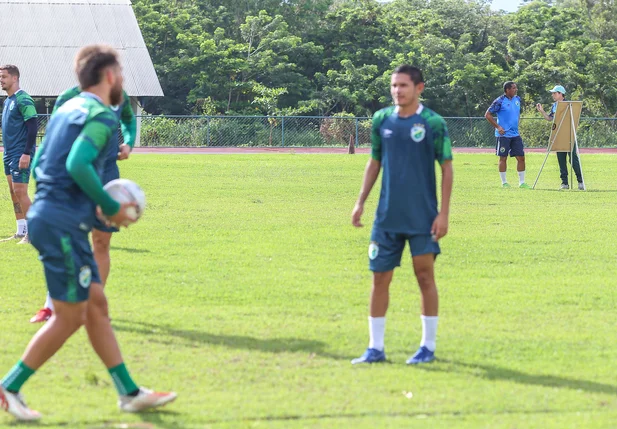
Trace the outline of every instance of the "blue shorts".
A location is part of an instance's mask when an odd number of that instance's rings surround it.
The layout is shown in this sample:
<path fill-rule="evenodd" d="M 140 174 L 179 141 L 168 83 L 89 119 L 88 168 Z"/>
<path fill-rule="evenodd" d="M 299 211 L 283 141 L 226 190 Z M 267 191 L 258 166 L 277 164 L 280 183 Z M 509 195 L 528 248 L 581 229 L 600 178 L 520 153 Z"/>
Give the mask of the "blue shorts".
<path fill-rule="evenodd" d="M 102 180 L 103 186 L 111 181 L 119 178 L 119 170 L 117 165 L 114 161 L 113 164 L 109 164 L 105 170 L 103 174 Z M 108 226 L 103 222 L 97 218 L 93 224 L 93 228 L 99 231 L 111 233 L 119 232 L 119 229 L 114 227 Z"/>
<path fill-rule="evenodd" d="M 434 254 L 436 257 L 440 252 L 440 248 L 437 242 L 434 242 L 430 234 L 424 235 L 410 235 L 386 232 L 377 228 L 373 228 L 369 250 L 369 267 L 372 272 L 385 272 L 390 271 L 399 266 L 405 246 L 406 242 L 409 242 L 410 250 L 412 257 L 427 254 Z"/>
<path fill-rule="evenodd" d="M 496 155 L 502 157 L 507 157 L 508 155 L 511 157 L 521 156 L 525 156 L 522 138 L 520 136 L 512 137 L 505 137 L 501 136 L 496 138 Z"/>
<path fill-rule="evenodd" d="M 28 185 L 31 171 L 30 166 L 26 169 L 19 169 L 19 162 L 21 155 L 17 156 L 10 157 L 8 158 L 4 158 L 4 168 L 5 176 L 11 176 L 12 182 L 15 183 L 24 183 Z M 31 155 L 31 163 L 33 157 Z"/>
<path fill-rule="evenodd" d="M 39 251 L 39 259 L 43 264 L 48 290 L 52 299 L 60 301 L 74 303 L 88 300 L 91 283 L 100 283 L 98 268 L 95 262 L 88 237 L 88 233 L 77 228 L 70 231 L 55 225 L 51 225 L 39 216 L 28 218 L 28 230 L 32 245 Z"/>

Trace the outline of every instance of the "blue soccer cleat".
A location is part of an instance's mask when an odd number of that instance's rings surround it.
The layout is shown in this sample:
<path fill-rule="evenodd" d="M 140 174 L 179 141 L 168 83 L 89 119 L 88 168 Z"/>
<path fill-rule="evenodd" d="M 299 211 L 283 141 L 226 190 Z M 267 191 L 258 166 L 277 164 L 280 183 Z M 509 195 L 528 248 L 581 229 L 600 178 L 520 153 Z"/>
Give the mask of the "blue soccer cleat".
<path fill-rule="evenodd" d="M 382 362 L 386 360 L 385 351 L 381 351 L 373 348 L 368 348 L 365 352 L 361 357 L 351 360 L 351 363 L 355 365 L 355 364 L 372 363 Z"/>
<path fill-rule="evenodd" d="M 429 350 L 426 346 L 421 346 L 415 354 L 405 362 L 409 365 L 414 365 L 416 364 L 432 362 L 435 358 L 434 352 Z"/>

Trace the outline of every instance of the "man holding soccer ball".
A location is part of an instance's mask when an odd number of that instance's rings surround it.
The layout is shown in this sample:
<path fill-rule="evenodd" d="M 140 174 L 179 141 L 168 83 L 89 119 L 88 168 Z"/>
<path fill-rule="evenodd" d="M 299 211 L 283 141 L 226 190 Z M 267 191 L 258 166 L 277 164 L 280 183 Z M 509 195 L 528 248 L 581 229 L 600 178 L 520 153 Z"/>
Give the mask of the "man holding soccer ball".
<path fill-rule="evenodd" d="M 136 132 L 136 120 L 130 104 L 129 96 L 123 90 L 123 97 L 121 103 L 110 107 L 120 122 L 124 143 L 119 145 L 119 132 L 117 127 L 112 134 L 105 158 L 102 175 L 102 183 L 106 184 L 111 181 L 119 178 L 119 172 L 117 161 L 128 159 L 135 142 Z M 110 270 L 111 259 L 110 254 L 110 243 L 112 234 L 119 231 L 116 227 L 108 225 L 96 218 L 92 231 L 92 238 L 94 257 L 98 267 L 102 285 L 105 286 Z M 48 293 L 44 307 L 37 312 L 30 320 L 31 323 L 39 323 L 48 320 L 54 311 L 53 303 Z M 56 113 L 61 106 L 81 93 L 80 87 L 74 87 L 61 94 L 56 101 L 52 114 Z"/>
<path fill-rule="evenodd" d="M 19 420 L 38 420 L 41 414 L 27 407 L 20 393 L 23 385 L 44 363 L 48 361 L 83 324 L 93 348 L 108 370 L 119 396 L 118 406 L 124 412 L 137 412 L 169 403 L 177 397 L 175 393 L 159 393 L 140 387 L 134 382 L 125 365 L 109 319 L 107 302 L 89 242 L 88 235 L 95 220 L 95 210 L 98 205 L 109 221 L 120 226 L 127 226 L 134 220 L 129 213 L 136 203 L 119 203 L 104 189 L 97 172 L 103 166 L 111 135 L 118 126 L 117 119 L 109 106 L 119 104 L 122 98 L 122 73 L 117 52 L 110 46 L 92 45 L 80 49 L 75 60 L 75 70 L 83 92 L 63 105 L 50 120 L 45 138 L 33 162 L 34 177 L 37 183 L 35 199 L 27 215 L 31 243 L 38 250 L 44 269 L 48 289 L 55 308 L 53 316 L 32 338 L 20 360 L 0 381 L 0 406 Z"/>

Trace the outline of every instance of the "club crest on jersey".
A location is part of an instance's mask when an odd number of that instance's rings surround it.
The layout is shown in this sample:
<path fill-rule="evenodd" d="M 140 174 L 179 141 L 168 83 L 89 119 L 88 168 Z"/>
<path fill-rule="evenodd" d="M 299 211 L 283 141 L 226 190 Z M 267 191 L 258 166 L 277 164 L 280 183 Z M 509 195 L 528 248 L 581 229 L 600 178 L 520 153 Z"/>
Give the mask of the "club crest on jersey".
<path fill-rule="evenodd" d="M 12 100 L 9 107 L 9 111 L 12 111 L 13 110 L 15 106 L 15 102 L 13 101 Z"/>
<path fill-rule="evenodd" d="M 92 276 L 91 268 L 88 266 L 82 266 L 80 270 L 79 277 L 79 282 L 80 286 L 86 289 L 90 287 Z"/>
<path fill-rule="evenodd" d="M 374 260 L 378 256 L 379 250 L 379 246 L 377 242 L 371 240 L 368 251 L 368 255 L 370 260 Z"/>
<path fill-rule="evenodd" d="M 518 108 L 520 105 L 519 101 L 515 101 L 515 104 Z"/>
<path fill-rule="evenodd" d="M 411 139 L 417 143 L 421 142 L 424 138 L 426 134 L 426 128 L 425 130 L 424 124 L 414 124 L 414 125 L 411 130 Z"/>

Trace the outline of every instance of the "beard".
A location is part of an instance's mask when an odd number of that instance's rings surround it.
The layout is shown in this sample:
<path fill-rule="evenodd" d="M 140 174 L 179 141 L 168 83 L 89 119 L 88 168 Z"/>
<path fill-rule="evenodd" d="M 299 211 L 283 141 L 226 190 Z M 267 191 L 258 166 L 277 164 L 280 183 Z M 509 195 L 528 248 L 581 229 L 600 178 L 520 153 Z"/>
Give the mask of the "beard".
<path fill-rule="evenodd" d="M 123 97 L 123 92 L 122 85 L 115 85 L 111 90 L 110 97 L 110 101 L 111 105 L 115 106 L 119 105 L 122 101 Z"/>

